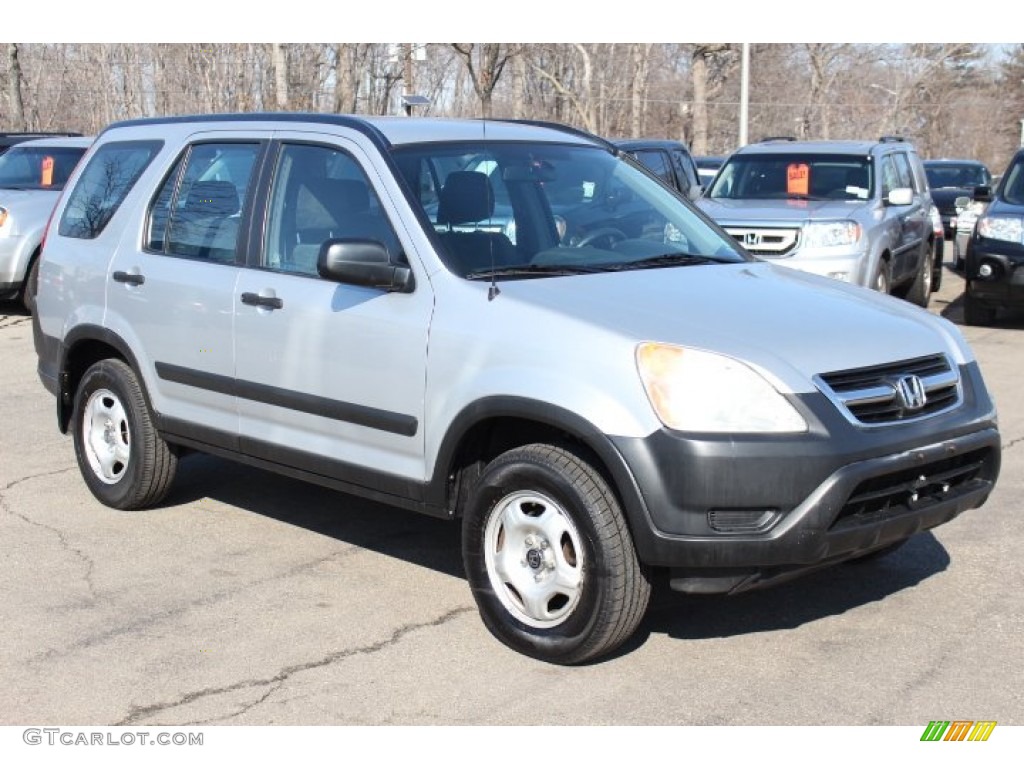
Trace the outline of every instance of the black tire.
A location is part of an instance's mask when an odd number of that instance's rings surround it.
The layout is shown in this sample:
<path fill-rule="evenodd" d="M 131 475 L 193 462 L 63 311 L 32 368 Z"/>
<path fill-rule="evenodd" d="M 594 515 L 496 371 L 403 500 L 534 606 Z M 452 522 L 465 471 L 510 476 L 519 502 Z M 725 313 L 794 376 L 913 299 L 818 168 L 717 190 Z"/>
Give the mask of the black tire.
<path fill-rule="evenodd" d="M 906 300 L 923 308 L 928 307 L 932 291 L 932 249 L 928 247 L 920 255 L 918 267 L 913 281 L 906 295 Z"/>
<path fill-rule="evenodd" d="M 72 427 L 76 456 L 82 476 L 93 495 L 105 505 L 122 510 L 142 509 L 160 503 L 170 488 L 177 466 L 176 450 L 159 436 L 153 424 L 136 374 L 126 363 L 117 359 L 106 359 L 92 365 L 83 376 L 76 393 Z"/>
<path fill-rule="evenodd" d="M 25 277 L 20 294 L 20 300 L 25 309 L 31 314 L 35 315 L 36 296 L 38 288 L 39 257 L 37 253 L 33 258 Z"/>
<path fill-rule="evenodd" d="M 633 634 L 646 612 L 651 586 L 636 553 L 617 499 L 603 477 L 586 460 L 563 448 L 542 444 L 532 444 L 510 450 L 496 458 L 484 470 L 467 503 L 463 521 L 463 556 L 467 577 L 485 625 L 497 639 L 518 652 L 556 664 L 578 664 L 608 654 Z"/>
<path fill-rule="evenodd" d="M 886 294 L 890 294 L 892 289 L 891 278 L 891 266 L 886 259 L 880 258 L 878 265 L 870 287 L 878 292 Z"/>
<path fill-rule="evenodd" d="M 934 258 L 931 289 L 932 293 L 938 292 L 941 288 L 943 277 L 945 245 L 943 241 L 936 244 L 936 252 Z"/>
<path fill-rule="evenodd" d="M 972 326 L 984 326 L 991 325 L 996 319 L 997 310 L 980 302 L 972 296 L 968 288 L 965 292 L 963 298 L 963 306 L 964 320 L 965 324 Z"/>

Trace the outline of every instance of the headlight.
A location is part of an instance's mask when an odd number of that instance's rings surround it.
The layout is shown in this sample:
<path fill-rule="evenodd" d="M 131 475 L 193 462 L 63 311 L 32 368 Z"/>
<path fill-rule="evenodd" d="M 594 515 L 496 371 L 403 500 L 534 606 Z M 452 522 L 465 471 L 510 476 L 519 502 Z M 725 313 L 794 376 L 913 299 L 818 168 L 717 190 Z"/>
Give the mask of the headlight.
<path fill-rule="evenodd" d="M 803 229 L 803 247 L 810 248 L 816 248 L 855 245 L 861 237 L 861 226 L 853 221 L 837 221 L 832 222 L 808 223 Z"/>
<path fill-rule="evenodd" d="M 1018 243 L 1024 242 L 1024 220 L 1018 217 L 990 216 L 982 216 L 977 223 L 977 232 L 982 237 Z"/>
<path fill-rule="evenodd" d="M 636 353 L 638 371 L 650 402 L 659 419 L 669 428 L 683 431 L 725 433 L 794 433 L 807 431 L 807 423 L 791 404 L 762 376 L 740 361 L 713 353 L 665 344 L 648 342 L 638 345 Z"/>

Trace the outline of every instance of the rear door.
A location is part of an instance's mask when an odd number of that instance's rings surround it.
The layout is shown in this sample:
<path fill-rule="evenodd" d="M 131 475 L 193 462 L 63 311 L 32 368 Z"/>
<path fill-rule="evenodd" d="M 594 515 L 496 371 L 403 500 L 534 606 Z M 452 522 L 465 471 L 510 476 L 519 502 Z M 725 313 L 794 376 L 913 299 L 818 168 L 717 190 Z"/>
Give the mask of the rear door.
<path fill-rule="evenodd" d="M 160 414 L 162 429 L 204 442 L 233 447 L 237 444 L 238 415 L 232 390 L 234 371 L 233 316 L 235 289 L 239 276 L 243 232 L 258 167 L 270 134 L 244 133 L 226 140 L 223 133 L 196 134 L 174 163 L 150 201 L 141 231 L 128 232 L 110 268 L 108 298 L 109 325 L 135 337 L 129 342 L 141 357 L 155 410 Z"/>

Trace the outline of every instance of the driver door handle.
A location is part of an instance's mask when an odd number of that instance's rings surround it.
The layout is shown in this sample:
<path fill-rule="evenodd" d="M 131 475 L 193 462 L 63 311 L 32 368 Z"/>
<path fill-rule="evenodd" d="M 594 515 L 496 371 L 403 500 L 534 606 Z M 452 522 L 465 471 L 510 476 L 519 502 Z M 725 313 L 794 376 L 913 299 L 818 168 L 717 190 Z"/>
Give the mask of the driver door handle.
<path fill-rule="evenodd" d="M 262 296 L 256 293 L 249 292 L 241 293 L 241 300 L 243 304 L 270 309 L 279 309 L 283 308 L 283 301 L 277 297 Z"/>

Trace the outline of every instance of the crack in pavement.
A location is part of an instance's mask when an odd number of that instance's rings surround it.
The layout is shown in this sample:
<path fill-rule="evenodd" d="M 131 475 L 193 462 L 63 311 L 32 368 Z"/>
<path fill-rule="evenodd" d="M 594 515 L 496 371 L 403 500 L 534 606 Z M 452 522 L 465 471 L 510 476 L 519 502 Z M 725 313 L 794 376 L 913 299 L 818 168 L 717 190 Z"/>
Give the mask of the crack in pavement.
<path fill-rule="evenodd" d="M 1019 443 L 1024 442 L 1024 437 L 1020 437 L 1012 440 L 1002 445 L 1001 448 L 1004 451 L 1008 450 L 1013 447 Z"/>
<path fill-rule="evenodd" d="M 53 526 L 33 520 L 20 512 L 14 510 L 7 501 L 5 494 L 11 489 L 20 484 L 30 480 L 62 474 L 73 470 L 77 467 L 69 467 L 50 471 L 22 477 L 8 483 L 0 489 L 0 508 L 9 515 L 19 519 L 31 526 L 40 528 L 56 535 L 61 548 L 77 557 L 85 565 L 85 572 L 83 578 L 93 603 L 98 599 L 93 578 L 95 563 L 91 557 L 82 550 L 72 545 L 63 531 Z"/>
<path fill-rule="evenodd" d="M 433 620 L 416 624 L 406 624 L 396 629 L 389 637 L 369 645 L 335 651 L 318 660 L 287 666 L 272 677 L 239 681 L 229 685 L 205 689 L 186 694 L 176 701 L 160 703 L 139 707 L 133 706 L 126 717 L 113 725 L 118 726 L 132 725 L 155 714 L 188 704 L 207 697 L 253 688 L 272 686 L 270 690 L 254 701 L 231 714 L 223 717 L 228 718 L 244 714 L 262 703 L 293 676 L 299 673 L 328 666 L 355 656 L 375 654 L 400 642 L 403 638 L 417 630 L 441 626 L 464 614 L 474 611 L 474 607 L 467 606 L 451 610 Z M 185 723 L 185 725 L 196 725 L 201 723 Z"/>
<path fill-rule="evenodd" d="M 51 661 L 55 657 L 61 656 L 78 650 L 82 650 L 125 635 L 131 635 L 161 622 L 173 619 L 186 613 L 192 609 L 214 605 L 243 591 L 282 579 L 286 579 L 312 569 L 326 562 L 355 555 L 365 551 L 362 547 L 352 545 L 344 549 L 319 558 L 301 563 L 281 572 L 259 579 L 218 591 L 204 597 L 191 600 L 160 612 L 141 617 L 137 620 L 88 637 L 62 649 L 51 648 L 31 658 L 30 663 Z"/>
<path fill-rule="evenodd" d="M 20 326 L 31 322 L 31 317 L 15 317 L 5 316 L 0 319 L 0 329 L 3 329 Z"/>

